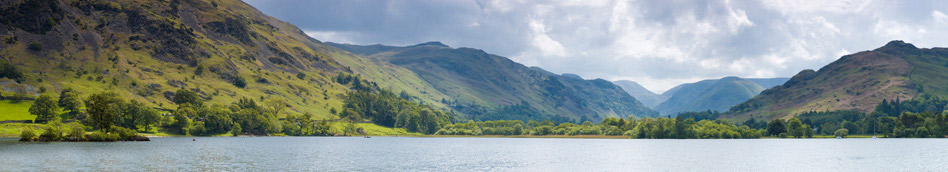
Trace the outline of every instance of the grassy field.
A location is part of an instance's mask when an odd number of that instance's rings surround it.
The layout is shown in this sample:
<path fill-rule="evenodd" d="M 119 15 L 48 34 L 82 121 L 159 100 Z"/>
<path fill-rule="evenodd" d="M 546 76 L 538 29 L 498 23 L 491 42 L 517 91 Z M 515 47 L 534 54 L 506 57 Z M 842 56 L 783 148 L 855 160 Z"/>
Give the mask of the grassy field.
<path fill-rule="evenodd" d="M 22 101 L 18 103 L 13 103 L 9 100 L 0 100 L 0 121 L 13 120 L 32 120 L 36 118 L 36 116 L 30 114 L 28 110 L 31 105 L 32 105 L 32 101 Z"/>
<path fill-rule="evenodd" d="M 38 132 L 42 132 L 42 127 L 43 129 L 44 124 L 36 124 L 16 123 L 9 123 L 5 124 L 0 124 L 0 137 L 19 137 L 22 130 L 28 127 L 33 127 Z"/>
<path fill-rule="evenodd" d="M 357 123 L 356 126 L 364 129 L 367 134 L 371 136 L 424 136 L 421 133 L 409 132 L 405 129 L 401 128 L 391 128 L 380 126 L 370 123 Z M 343 128 L 345 124 L 341 122 L 337 122 L 332 125 L 331 130 L 337 133 L 342 133 Z"/>

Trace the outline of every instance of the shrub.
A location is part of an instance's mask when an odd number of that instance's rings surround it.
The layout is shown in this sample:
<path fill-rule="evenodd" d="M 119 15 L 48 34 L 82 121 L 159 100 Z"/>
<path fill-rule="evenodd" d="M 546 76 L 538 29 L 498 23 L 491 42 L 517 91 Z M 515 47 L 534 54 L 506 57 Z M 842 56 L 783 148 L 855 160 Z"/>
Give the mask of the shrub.
<path fill-rule="evenodd" d="M 233 136 L 237 136 L 241 134 L 242 129 L 240 125 L 241 124 L 235 123 L 234 123 L 231 129 L 231 131 L 230 131 Z"/>
<path fill-rule="evenodd" d="M 57 118 L 52 120 L 46 125 L 45 130 L 40 136 L 40 140 L 45 141 L 57 141 L 61 140 L 62 137 L 64 132 L 63 131 L 63 126 L 59 119 Z"/>
<path fill-rule="evenodd" d="M 28 45 L 28 49 L 34 51 L 41 51 L 43 48 L 43 44 L 37 41 L 33 41 Z"/>
<path fill-rule="evenodd" d="M 233 84 L 237 87 L 240 88 L 245 88 L 247 83 L 246 84 L 246 80 L 242 77 L 237 77 L 234 82 Z"/>
<path fill-rule="evenodd" d="M 295 76 L 299 79 L 304 79 L 306 76 L 306 74 L 301 72 L 299 73 Z"/>
<path fill-rule="evenodd" d="M 76 122 L 71 123 L 67 124 L 67 128 L 69 129 L 68 135 L 69 133 L 69 138 L 70 140 L 79 141 L 84 139 L 85 137 L 85 132 L 84 128 L 81 123 Z"/>
<path fill-rule="evenodd" d="M 18 82 L 22 81 L 23 77 L 23 74 L 18 70 L 16 66 L 9 62 L 5 61 L 0 61 L 0 78 L 7 78 L 16 80 Z"/>
<path fill-rule="evenodd" d="M 116 126 L 112 126 L 111 131 L 118 135 L 118 139 L 124 141 L 133 140 L 134 135 L 135 136 L 137 136 L 137 132 L 133 130 L 127 128 Z"/>
<path fill-rule="evenodd" d="M 925 138 L 930 136 L 930 131 L 924 127 L 920 127 L 916 129 L 916 133 L 915 136 L 921 138 Z"/>
<path fill-rule="evenodd" d="M 119 135 L 117 134 L 111 133 L 107 133 L 100 131 L 96 131 L 89 135 L 88 140 L 91 141 L 116 141 L 119 139 Z"/>
<path fill-rule="evenodd" d="M 37 136 L 36 132 L 30 127 L 28 127 L 22 131 L 21 132 L 21 137 L 19 141 L 30 141 L 35 140 L 35 139 Z"/>

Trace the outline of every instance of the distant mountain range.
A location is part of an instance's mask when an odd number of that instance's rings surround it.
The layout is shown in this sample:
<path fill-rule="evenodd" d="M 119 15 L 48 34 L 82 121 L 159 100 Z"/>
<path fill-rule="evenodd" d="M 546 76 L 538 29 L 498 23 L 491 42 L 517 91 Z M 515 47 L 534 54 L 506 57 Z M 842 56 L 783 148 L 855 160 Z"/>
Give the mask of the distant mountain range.
<path fill-rule="evenodd" d="M 659 104 L 665 101 L 668 97 L 664 96 L 660 94 L 657 94 L 645 88 L 636 82 L 627 80 L 621 80 L 617 81 L 613 81 L 613 83 L 623 88 L 623 90 L 647 106 L 653 108 Z"/>
<path fill-rule="evenodd" d="M 537 67 L 528 67 L 505 58 L 472 48 L 454 48 L 439 42 L 429 42 L 410 46 L 360 45 L 325 43 L 310 37 L 294 26 L 264 14 L 240 1 L 29 1 L 5 2 L 0 8 L 0 59 L 19 68 L 17 77 L 4 71 L 3 76 L 17 81 L 3 80 L 3 88 L 5 93 L 16 87 L 33 95 L 57 93 L 67 87 L 86 95 L 108 91 L 149 106 L 164 109 L 178 108 L 172 101 L 174 92 L 181 89 L 191 90 L 209 104 L 229 104 L 241 98 L 285 101 L 288 113 L 309 113 L 321 119 L 335 119 L 351 86 L 334 81 L 340 75 L 356 75 L 408 99 L 443 110 L 456 112 L 461 119 L 490 120 L 504 119 L 521 120 L 596 121 L 609 117 L 674 115 L 682 111 L 727 110 L 725 117 L 738 121 L 753 117 L 759 119 L 787 118 L 804 112 L 856 109 L 867 113 L 884 99 L 908 100 L 922 94 L 948 98 L 948 48 L 919 48 L 901 41 L 893 41 L 878 49 L 847 55 L 817 71 L 805 69 L 791 78 L 755 79 L 728 77 L 679 85 L 661 94 L 656 94 L 631 81 L 586 80 L 575 74 L 555 74 Z"/>
<path fill-rule="evenodd" d="M 944 97 L 948 96 L 948 48 L 928 48 L 920 49 L 911 44 L 900 41 L 892 41 L 881 47 L 871 51 L 866 51 L 844 56 L 816 71 L 812 70 L 803 70 L 781 86 L 765 90 L 759 95 L 732 108 L 725 117 L 735 119 L 739 121 L 753 117 L 759 119 L 788 118 L 809 111 L 825 111 L 854 109 L 864 112 L 870 112 L 884 99 L 893 100 L 897 99 L 908 100 L 922 94 Z"/>
<path fill-rule="evenodd" d="M 626 92 L 640 100 L 645 104 L 659 112 L 663 115 L 675 115 L 680 112 L 713 110 L 722 112 L 728 110 L 731 106 L 736 105 L 753 97 L 765 89 L 779 85 L 788 80 L 788 78 L 768 78 L 764 79 L 752 78 L 726 77 L 721 79 L 704 80 L 693 83 L 688 83 L 677 86 L 661 94 L 656 94 L 646 89 L 637 83 L 630 81 L 615 81 L 614 83 L 623 87 Z"/>
<path fill-rule="evenodd" d="M 416 45 L 402 47 L 379 45 L 369 45 L 365 46 L 331 43 L 327 44 L 388 65 L 392 68 L 402 68 L 411 71 L 410 75 L 418 76 L 423 82 L 413 87 L 429 90 L 425 94 L 444 95 L 444 99 L 439 102 L 445 106 L 479 120 L 514 119 L 527 120 L 558 119 L 598 121 L 606 117 L 647 116 L 656 116 L 657 114 L 612 83 L 601 79 L 586 80 L 576 75 L 569 74 L 557 75 L 536 67 L 526 67 L 507 58 L 487 53 L 481 50 L 469 48 L 452 48 L 439 42 L 429 42 Z M 369 73 L 370 78 L 376 72 L 353 68 L 356 73 Z M 384 77 L 372 79 L 382 81 Z"/>

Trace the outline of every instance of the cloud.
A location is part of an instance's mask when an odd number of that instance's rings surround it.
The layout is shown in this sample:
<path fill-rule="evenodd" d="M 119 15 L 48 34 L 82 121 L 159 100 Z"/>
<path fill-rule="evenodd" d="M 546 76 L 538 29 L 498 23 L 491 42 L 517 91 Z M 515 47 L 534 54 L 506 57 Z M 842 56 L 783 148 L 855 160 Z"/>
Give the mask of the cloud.
<path fill-rule="evenodd" d="M 545 1 L 500 0 L 360 0 L 338 1 L 250 0 L 246 1 L 265 13 L 297 25 L 312 37 L 324 41 L 367 44 L 409 45 L 429 41 L 441 41 L 454 47 L 470 47 L 507 57 L 529 66 L 538 66 L 556 73 L 575 73 L 586 78 L 623 79 L 636 81 L 651 90 L 660 92 L 682 83 L 727 76 L 756 77 L 789 77 L 804 69 L 817 69 L 848 53 L 874 49 L 891 40 L 904 40 L 920 47 L 945 46 L 948 34 L 940 31 L 948 30 L 948 1 L 845 0 L 814 3 L 807 0 L 713 0 L 707 1 L 587 0 Z"/>

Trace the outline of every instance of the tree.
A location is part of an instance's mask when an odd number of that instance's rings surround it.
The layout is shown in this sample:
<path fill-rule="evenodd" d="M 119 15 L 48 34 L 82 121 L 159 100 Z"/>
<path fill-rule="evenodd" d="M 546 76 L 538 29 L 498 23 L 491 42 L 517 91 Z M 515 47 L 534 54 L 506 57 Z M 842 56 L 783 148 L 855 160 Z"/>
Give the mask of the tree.
<path fill-rule="evenodd" d="M 787 132 L 787 128 L 786 125 L 782 119 L 775 119 L 768 123 L 768 127 L 767 129 L 768 135 L 775 136 L 780 134 L 781 133 L 785 133 Z"/>
<path fill-rule="evenodd" d="M 56 104 L 52 97 L 48 95 L 41 95 L 34 101 L 33 105 L 29 108 L 29 112 L 33 115 L 37 115 L 35 122 L 40 122 L 44 123 L 48 121 L 54 117 L 58 111 L 59 107 Z"/>
<path fill-rule="evenodd" d="M 843 121 L 844 122 L 840 123 L 840 126 L 838 127 L 842 128 L 847 129 L 847 131 L 856 134 L 854 133 L 858 133 L 859 129 L 859 126 L 852 122 L 848 121 Z"/>
<path fill-rule="evenodd" d="M 198 96 L 196 92 L 184 89 L 180 89 L 174 93 L 173 102 L 180 106 L 184 105 L 189 104 L 195 107 L 199 107 L 203 106 L 203 100 Z"/>
<path fill-rule="evenodd" d="M 117 94 L 109 92 L 94 94 L 89 97 L 85 102 L 87 109 L 87 113 L 89 114 L 90 122 L 97 129 L 103 130 L 107 130 L 111 128 L 114 120 L 120 111 L 120 107 L 119 105 L 123 100 L 119 99 Z"/>
<path fill-rule="evenodd" d="M 199 66 L 198 64 L 195 70 L 194 73 L 196 76 L 201 76 L 203 74 L 204 70 L 204 66 L 199 64 Z"/>
<path fill-rule="evenodd" d="M 168 128 L 173 132 L 180 134 L 187 134 L 189 129 L 191 125 L 190 116 L 196 116 L 196 112 L 192 107 L 180 106 L 174 113 L 174 122 Z"/>
<path fill-rule="evenodd" d="M 280 98 L 274 98 L 266 101 L 265 103 L 270 114 L 274 115 L 278 115 L 284 112 L 284 111 L 288 105 L 288 103 L 284 100 Z"/>
<path fill-rule="evenodd" d="M 802 123 L 799 119 L 794 117 L 793 119 L 792 117 L 788 123 L 789 133 L 790 136 L 798 138 L 805 136 L 806 130 L 805 132 L 806 129 Z"/>
<path fill-rule="evenodd" d="M 135 123 L 144 127 L 145 131 L 150 131 L 150 126 L 158 123 L 161 117 L 161 116 L 157 110 L 150 108 L 144 108 L 140 113 L 140 118 L 136 119 L 135 118 Z"/>
<path fill-rule="evenodd" d="M 814 134 L 814 130 L 812 129 L 807 125 L 803 125 L 804 131 L 804 136 L 807 138 L 812 138 Z"/>
<path fill-rule="evenodd" d="M 66 110 L 70 111 L 69 114 L 69 118 L 73 118 L 77 116 L 79 113 L 81 109 L 82 103 L 80 96 L 75 92 L 67 92 L 63 95 L 60 95 L 60 100 L 59 98 L 60 106 L 61 106 Z"/>
<path fill-rule="evenodd" d="M 925 138 L 930 137 L 930 131 L 925 127 L 920 127 L 916 129 L 916 133 L 915 136 L 921 138 Z"/>
<path fill-rule="evenodd" d="M 846 138 L 845 137 L 849 135 L 849 130 L 844 128 L 843 129 L 839 129 L 834 132 L 835 136 L 840 137 Z"/>
<path fill-rule="evenodd" d="M 683 116 L 677 116 L 675 122 L 675 126 L 674 131 L 673 131 L 676 138 L 680 139 L 684 139 L 688 137 L 687 134 L 688 132 L 686 131 L 687 127 Z M 691 119 L 693 118 L 688 118 Z"/>
<path fill-rule="evenodd" d="M 5 61 L 0 61 L 0 78 L 7 78 L 12 79 L 18 82 L 21 82 L 23 78 L 23 74 L 18 70 L 16 66 L 11 63 L 4 60 Z"/>
<path fill-rule="evenodd" d="M 303 79 L 307 76 L 305 75 L 307 74 L 300 72 L 296 75 L 297 78 L 302 80 Z"/>
<path fill-rule="evenodd" d="M 924 117 L 918 114 L 909 112 L 905 112 L 901 114 L 899 118 L 905 128 L 915 128 L 924 121 Z"/>
<path fill-rule="evenodd" d="M 235 78 L 233 85 L 234 85 L 239 88 L 245 88 L 247 83 L 246 84 L 246 80 L 242 77 L 239 77 L 239 76 Z"/>
<path fill-rule="evenodd" d="M 357 132 L 358 128 L 355 123 L 355 122 L 352 118 L 348 118 L 343 120 L 345 122 L 343 128 L 343 135 L 344 135 L 348 136 Z"/>

